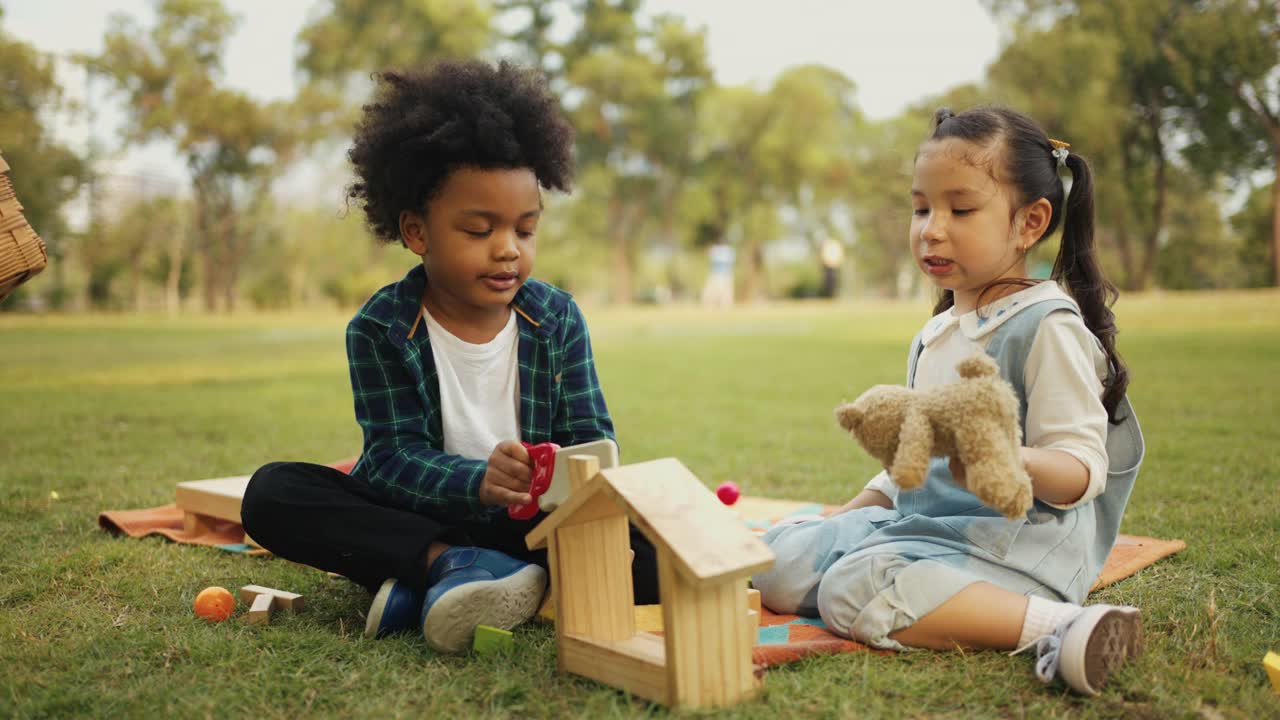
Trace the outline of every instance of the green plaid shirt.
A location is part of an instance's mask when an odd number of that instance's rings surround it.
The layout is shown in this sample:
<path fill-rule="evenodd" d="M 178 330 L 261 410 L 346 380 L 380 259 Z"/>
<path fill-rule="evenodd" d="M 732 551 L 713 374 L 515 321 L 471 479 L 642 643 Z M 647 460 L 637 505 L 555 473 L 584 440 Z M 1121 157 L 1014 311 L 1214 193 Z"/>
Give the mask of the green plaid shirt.
<path fill-rule="evenodd" d="M 427 277 L 419 263 L 401 281 L 378 290 L 347 325 L 346 339 L 356 418 L 363 431 L 363 452 L 351 475 L 365 480 L 392 504 L 444 520 L 486 517 L 501 509 L 481 505 L 478 493 L 488 462 L 445 453 L 438 376 L 424 323 L 414 329 Z M 587 326 L 580 310 L 568 292 L 531 278 L 518 291 L 511 306 L 517 311 L 521 439 L 530 443 L 553 442 L 565 446 L 614 436 L 614 430 L 596 374 Z"/>

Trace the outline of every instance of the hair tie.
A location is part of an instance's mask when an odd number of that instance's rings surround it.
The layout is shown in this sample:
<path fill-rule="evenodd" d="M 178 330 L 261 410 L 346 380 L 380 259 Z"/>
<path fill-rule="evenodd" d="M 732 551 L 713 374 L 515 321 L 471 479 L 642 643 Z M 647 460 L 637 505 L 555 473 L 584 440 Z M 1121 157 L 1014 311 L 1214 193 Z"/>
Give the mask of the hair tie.
<path fill-rule="evenodd" d="M 1053 148 L 1051 155 L 1057 160 L 1057 164 L 1059 168 L 1065 167 L 1067 158 L 1069 154 L 1070 143 L 1051 138 L 1047 139 Z"/>

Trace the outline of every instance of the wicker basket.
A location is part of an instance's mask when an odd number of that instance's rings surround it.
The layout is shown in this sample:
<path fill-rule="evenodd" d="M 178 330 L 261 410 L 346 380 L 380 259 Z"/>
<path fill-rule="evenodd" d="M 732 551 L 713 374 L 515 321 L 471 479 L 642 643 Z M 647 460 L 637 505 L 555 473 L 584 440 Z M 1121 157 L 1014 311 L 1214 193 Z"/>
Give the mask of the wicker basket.
<path fill-rule="evenodd" d="M 41 271 L 47 264 L 47 253 L 43 242 L 30 226 L 22 214 L 22 206 L 18 201 L 8 174 L 10 168 L 0 155 L 0 301 L 16 287 Z"/>

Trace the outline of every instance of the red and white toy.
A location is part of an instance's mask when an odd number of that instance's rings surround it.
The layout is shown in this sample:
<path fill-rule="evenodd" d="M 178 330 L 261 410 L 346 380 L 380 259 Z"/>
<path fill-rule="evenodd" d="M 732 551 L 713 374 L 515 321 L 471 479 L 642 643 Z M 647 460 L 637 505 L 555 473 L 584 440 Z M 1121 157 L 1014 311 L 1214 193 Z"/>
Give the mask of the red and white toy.
<path fill-rule="evenodd" d="M 508 505 L 508 515 L 513 519 L 527 520 L 533 518 L 539 511 L 539 498 L 549 489 L 554 471 L 556 452 L 561 448 L 557 443 L 546 442 L 535 445 L 527 442 L 521 442 L 529 454 L 532 466 L 532 477 L 529 491 L 533 501 L 527 505 Z"/>

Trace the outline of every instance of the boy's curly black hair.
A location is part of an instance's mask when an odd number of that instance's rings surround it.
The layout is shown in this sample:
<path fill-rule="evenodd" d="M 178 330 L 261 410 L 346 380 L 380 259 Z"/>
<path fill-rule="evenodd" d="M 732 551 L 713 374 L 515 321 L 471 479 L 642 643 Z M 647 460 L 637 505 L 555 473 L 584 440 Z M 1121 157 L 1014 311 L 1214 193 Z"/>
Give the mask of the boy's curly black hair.
<path fill-rule="evenodd" d="M 373 234 L 384 242 L 400 242 L 399 215 L 406 210 L 421 212 L 452 171 L 461 167 L 532 169 L 542 188 L 569 191 L 573 173 L 572 152 L 574 133 L 541 75 L 504 61 L 495 66 L 482 61 L 448 61 L 418 70 L 391 70 L 374 75 L 380 83 L 373 101 L 365 106 L 348 155 L 358 179 L 347 189 L 347 197 L 361 205 Z"/>

